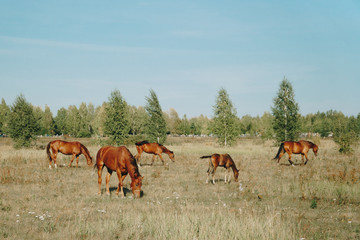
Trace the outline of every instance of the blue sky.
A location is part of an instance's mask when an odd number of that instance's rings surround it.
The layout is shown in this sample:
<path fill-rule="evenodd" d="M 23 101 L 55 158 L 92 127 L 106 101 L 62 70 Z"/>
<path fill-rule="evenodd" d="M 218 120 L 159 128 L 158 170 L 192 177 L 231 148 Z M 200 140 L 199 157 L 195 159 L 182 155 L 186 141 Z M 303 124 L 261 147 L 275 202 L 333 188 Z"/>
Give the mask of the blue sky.
<path fill-rule="evenodd" d="M 221 87 L 226 89 L 240 117 L 244 115 L 260 116 L 266 111 L 270 111 L 281 81 L 285 77 L 292 83 L 301 114 L 332 110 L 342 111 L 346 116 L 359 114 L 360 90 L 360 2 L 356 0 L 270 1 L 228 1 L 91 1 L 53 1 L 49 0 L 25 1 L 0 0 L 0 95 L 10 106 L 20 93 L 31 103 L 38 106 L 49 106 L 55 116 L 59 108 L 71 105 L 79 106 L 83 101 L 98 106 L 108 99 L 113 90 L 118 89 L 129 105 L 144 106 L 150 89 L 156 92 L 163 110 L 174 108 L 180 116 L 195 117 L 201 114 L 212 117 L 217 92 Z"/>

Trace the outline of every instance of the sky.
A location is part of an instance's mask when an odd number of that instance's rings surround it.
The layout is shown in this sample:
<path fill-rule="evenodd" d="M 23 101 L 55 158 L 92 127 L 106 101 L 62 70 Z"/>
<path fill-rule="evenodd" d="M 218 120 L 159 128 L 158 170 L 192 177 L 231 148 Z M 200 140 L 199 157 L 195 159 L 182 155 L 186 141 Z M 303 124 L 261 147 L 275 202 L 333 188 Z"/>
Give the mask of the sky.
<path fill-rule="evenodd" d="M 270 112 L 281 82 L 286 77 L 291 83 L 302 115 L 333 110 L 356 116 L 360 111 L 360 0 L 314 0 L 310 1 L 296 0 L 231 0 L 217 1 L 211 0 L 155 1 L 113 1 L 33 0 L 0 0 L 0 96 L 9 105 L 13 104 L 17 96 L 23 94 L 28 102 L 36 106 L 49 106 L 54 116 L 60 108 L 72 105 L 79 107 L 81 103 L 91 103 L 96 107 L 109 100 L 112 91 L 118 90 L 129 105 L 144 107 L 151 88 L 155 91 L 163 111 L 174 108 L 181 119 L 186 113 L 187 118 L 203 115 L 213 118 L 213 110 L 218 92 L 223 87 L 227 92 L 240 118 L 245 115 L 260 116 L 265 112 Z"/>

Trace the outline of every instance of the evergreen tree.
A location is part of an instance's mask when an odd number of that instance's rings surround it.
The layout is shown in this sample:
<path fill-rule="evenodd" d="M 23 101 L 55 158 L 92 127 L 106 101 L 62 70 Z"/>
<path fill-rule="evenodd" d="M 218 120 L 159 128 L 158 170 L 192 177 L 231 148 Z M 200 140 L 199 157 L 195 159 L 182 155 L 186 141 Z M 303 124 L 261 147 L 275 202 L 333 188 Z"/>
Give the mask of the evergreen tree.
<path fill-rule="evenodd" d="M 10 109 L 7 105 L 3 97 L 0 106 L 0 135 L 7 134 L 8 132 L 7 128 L 8 124 L 8 120 L 10 113 Z"/>
<path fill-rule="evenodd" d="M 128 137 L 129 137 L 130 127 L 129 119 L 128 106 L 125 100 L 123 99 L 119 90 L 114 90 L 116 91 L 111 92 L 111 95 L 105 109 L 106 115 L 104 126 L 104 130 L 106 135 L 110 136 L 112 143 L 119 145 L 123 144 Z"/>
<path fill-rule="evenodd" d="M 14 147 L 18 148 L 23 147 L 29 147 L 32 141 L 36 139 L 36 133 L 40 130 L 40 125 L 35 117 L 33 112 L 33 108 L 30 103 L 28 103 L 23 95 L 19 95 L 15 100 L 15 102 L 11 108 L 11 112 L 9 118 L 9 130 L 10 136 L 14 142 Z"/>
<path fill-rule="evenodd" d="M 226 90 L 222 88 L 218 92 L 218 97 L 217 95 L 216 103 L 213 107 L 214 115 L 213 121 L 211 127 L 212 131 L 217 137 L 220 144 L 225 146 L 230 145 L 235 141 L 238 134 L 238 130 L 236 126 L 236 122 L 237 118 L 236 114 L 236 110 L 233 105 Z"/>
<path fill-rule="evenodd" d="M 150 92 L 150 96 L 146 98 L 147 103 L 145 107 L 145 109 L 148 115 L 146 127 L 146 133 L 149 141 L 153 142 L 157 142 L 161 144 L 163 144 L 166 140 L 167 134 L 166 136 L 167 130 L 166 124 L 160 104 L 157 97 L 156 93 L 151 89 Z"/>
<path fill-rule="evenodd" d="M 299 133 L 300 126 L 299 125 L 299 109 L 298 105 L 295 101 L 293 88 L 290 82 L 285 78 L 284 78 L 280 85 L 279 89 L 278 94 L 274 99 L 274 107 L 272 107 L 272 113 L 274 117 L 273 124 L 273 128 L 275 133 L 277 142 L 289 141 L 293 141 L 297 140 Z"/>

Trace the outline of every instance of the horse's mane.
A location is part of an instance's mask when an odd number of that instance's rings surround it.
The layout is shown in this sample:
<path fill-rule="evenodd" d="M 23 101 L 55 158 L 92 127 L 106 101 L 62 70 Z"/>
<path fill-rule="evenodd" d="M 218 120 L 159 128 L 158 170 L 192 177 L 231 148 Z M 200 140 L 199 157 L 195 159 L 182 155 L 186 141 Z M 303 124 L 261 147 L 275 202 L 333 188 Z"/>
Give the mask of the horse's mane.
<path fill-rule="evenodd" d="M 145 141 L 137 142 L 136 141 L 135 145 L 139 146 L 149 143 L 147 140 L 143 140 Z"/>
<path fill-rule="evenodd" d="M 88 149 L 81 143 L 80 142 L 81 149 L 83 149 L 88 156 L 91 157 Z"/>
<path fill-rule="evenodd" d="M 164 153 L 172 153 L 172 151 L 171 151 L 164 146 L 160 144 L 158 144 L 161 149 L 162 149 Z"/>

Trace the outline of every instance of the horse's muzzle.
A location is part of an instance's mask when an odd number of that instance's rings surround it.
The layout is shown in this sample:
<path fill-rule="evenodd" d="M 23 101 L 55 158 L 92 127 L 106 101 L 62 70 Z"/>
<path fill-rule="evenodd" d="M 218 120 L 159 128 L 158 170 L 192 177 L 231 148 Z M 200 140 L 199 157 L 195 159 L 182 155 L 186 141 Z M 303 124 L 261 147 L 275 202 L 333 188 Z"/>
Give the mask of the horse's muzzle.
<path fill-rule="evenodd" d="M 140 198 L 141 196 L 141 190 L 133 190 L 133 193 L 136 198 Z"/>

